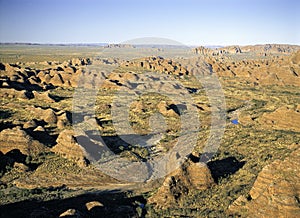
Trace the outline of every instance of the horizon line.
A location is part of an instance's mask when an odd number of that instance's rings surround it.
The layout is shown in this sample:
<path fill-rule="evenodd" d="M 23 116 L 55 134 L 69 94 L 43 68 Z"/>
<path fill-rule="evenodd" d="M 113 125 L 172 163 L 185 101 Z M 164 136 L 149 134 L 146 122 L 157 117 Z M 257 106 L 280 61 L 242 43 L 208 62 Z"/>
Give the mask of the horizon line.
<path fill-rule="evenodd" d="M 99 42 L 0 42 L 0 45 L 10 44 L 21 45 L 51 45 L 55 46 L 55 45 L 59 46 L 72 45 L 84 46 L 91 45 L 99 45 L 103 46 L 110 45 L 116 45 L 120 44 L 129 45 L 160 45 L 164 46 L 165 45 L 172 46 L 176 46 L 177 45 L 167 44 L 154 44 L 156 43 L 150 44 L 146 44 L 148 43 L 143 44 L 139 44 L 121 43 Z M 300 46 L 300 44 L 294 43 L 296 44 L 288 43 L 277 43 L 271 42 L 273 43 L 263 43 L 243 44 L 222 44 L 224 45 L 218 44 L 197 44 L 199 45 L 192 44 L 185 45 L 188 47 L 198 47 L 202 46 L 207 47 L 211 46 L 218 47 L 237 46 L 242 46 L 240 47 L 249 46 L 268 45 L 268 44 L 273 45 L 283 45 Z"/>

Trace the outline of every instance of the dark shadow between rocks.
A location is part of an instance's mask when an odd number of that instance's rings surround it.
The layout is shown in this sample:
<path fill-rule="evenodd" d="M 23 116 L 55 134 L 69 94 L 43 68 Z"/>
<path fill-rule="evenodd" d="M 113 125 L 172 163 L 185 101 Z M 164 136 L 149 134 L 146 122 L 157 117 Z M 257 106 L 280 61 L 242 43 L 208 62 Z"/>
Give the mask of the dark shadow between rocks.
<path fill-rule="evenodd" d="M 71 97 L 64 97 L 52 94 L 48 94 L 50 95 L 48 96 L 56 102 L 59 102 L 63 100 L 73 98 Z"/>
<path fill-rule="evenodd" d="M 21 163 L 25 165 L 30 169 L 28 170 L 36 170 L 36 168 L 41 164 L 39 163 L 29 163 L 27 160 L 29 156 L 26 155 L 22 153 L 21 152 L 19 149 L 14 149 L 12 150 L 11 150 L 5 154 L 1 153 L 0 156 L 0 170 L 2 173 L 3 175 L 6 171 L 7 173 L 8 168 L 12 168 L 15 162 L 16 163 Z"/>
<path fill-rule="evenodd" d="M 216 183 L 218 183 L 220 180 L 221 179 L 233 174 L 243 167 L 245 163 L 245 161 L 239 161 L 234 157 L 227 157 L 227 158 L 220 160 L 211 161 L 207 163 L 207 165 L 211 172 L 213 178 Z"/>
<path fill-rule="evenodd" d="M 8 129 L 16 127 L 16 125 L 11 122 L 0 122 L 0 131 L 5 130 L 3 129 Z"/>
<path fill-rule="evenodd" d="M 185 110 L 186 111 L 187 110 L 187 106 L 184 104 L 173 104 L 169 105 L 168 109 L 172 109 L 173 111 L 179 115 L 183 114 Z"/>
<path fill-rule="evenodd" d="M 81 215 L 80 217 L 88 217 L 92 218 L 105 217 L 109 218 L 114 217 L 144 217 L 146 213 L 144 207 L 146 200 L 141 196 L 128 197 L 128 193 L 117 190 L 112 190 L 110 191 L 93 192 L 64 199 L 59 199 L 46 201 L 42 201 L 33 199 L 5 205 L 0 206 L 0 218 L 9 217 L 19 218 L 40 217 L 49 217 L 47 218 L 57 217 L 61 214 L 69 209 L 74 209 L 77 213 Z M 85 205 L 89 202 L 99 202 L 98 205 L 88 209 Z M 139 206 L 142 212 L 141 216 L 139 216 L 136 210 Z M 74 216 L 65 216 L 68 217 L 76 217 Z"/>
<path fill-rule="evenodd" d="M 34 91 L 41 91 L 44 89 L 40 86 L 35 84 L 26 83 L 22 83 L 14 81 L 9 81 L 8 83 L 10 87 L 11 87 L 19 91 L 23 90 Z"/>
<path fill-rule="evenodd" d="M 0 119 L 6 119 L 11 117 L 12 116 L 12 112 L 7 110 L 0 110 Z"/>
<path fill-rule="evenodd" d="M 21 153 L 19 149 L 14 149 L 10 151 L 5 154 L 5 156 L 10 158 L 14 160 L 14 162 L 25 163 L 26 158 L 27 156 Z"/>
<path fill-rule="evenodd" d="M 45 130 L 46 131 L 36 131 L 32 130 L 35 128 L 27 128 L 29 129 L 25 129 L 26 133 L 28 134 L 36 140 L 45 145 L 49 147 L 53 147 L 56 143 L 56 139 L 57 137 L 55 134 L 54 136 L 47 134 L 49 133 Z M 43 121 L 36 121 L 37 125 L 40 126 L 44 126 L 45 124 L 45 122 Z"/>

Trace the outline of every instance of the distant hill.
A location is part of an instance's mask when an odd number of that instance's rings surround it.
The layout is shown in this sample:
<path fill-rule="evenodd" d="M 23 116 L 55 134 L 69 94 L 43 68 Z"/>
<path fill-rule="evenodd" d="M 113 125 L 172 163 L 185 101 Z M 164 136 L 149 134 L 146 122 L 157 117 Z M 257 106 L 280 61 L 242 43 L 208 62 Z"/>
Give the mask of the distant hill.
<path fill-rule="evenodd" d="M 300 46 L 298 45 L 280 44 L 263 44 L 261 45 L 254 45 L 242 46 L 241 48 L 243 52 L 258 52 L 275 53 L 292 53 L 297 51 L 300 50 Z"/>
<path fill-rule="evenodd" d="M 197 54 L 210 55 L 217 55 L 230 54 L 245 53 L 250 52 L 262 54 L 271 54 L 269 53 L 276 54 L 280 53 L 283 54 L 289 54 L 297 51 L 300 50 L 300 46 L 298 45 L 278 44 L 265 44 L 261 45 L 254 45 L 240 46 L 236 45 L 220 47 L 212 47 L 202 46 L 194 48 L 193 47 L 193 51 Z"/>

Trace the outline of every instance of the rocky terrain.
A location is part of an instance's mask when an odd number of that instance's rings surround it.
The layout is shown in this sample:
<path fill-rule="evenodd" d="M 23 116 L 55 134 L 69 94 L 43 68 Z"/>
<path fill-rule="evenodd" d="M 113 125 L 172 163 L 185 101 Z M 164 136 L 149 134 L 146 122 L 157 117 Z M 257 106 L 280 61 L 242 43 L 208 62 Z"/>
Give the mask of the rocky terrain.
<path fill-rule="evenodd" d="M 33 50 L 26 57 L 12 58 L 10 48 L 2 47 L 0 58 L 0 199 L 0 217 L 197 217 L 300 217 L 299 159 L 300 125 L 300 46 L 283 45 L 231 46 L 215 49 L 202 47 L 190 49 L 187 56 L 179 56 L 170 48 L 159 49 L 139 48 L 128 45 L 111 45 L 106 47 L 107 57 L 95 55 L 96 48 L 87 48 L 78 55 L 67 48 L 56 48 L 64 56 L 47 55 L 47 48 Z M 144 163 L 166 154 L 173 149 L 178 141 L 187 147 L 189 140 L 183 141 L 181 131 L 191 133 L 191 126 L 197 124 L 199 118 L 199 128 L 194 136 L 195 144 L 189 153 L 175 154 L 175 161 L 183 156 L 182 164 L 164 177 L 159 179 L 150 174 L 145 176 L 145 181 L 141 183 L 113 177 L 103 172 L 95 163 L 102 160 L 108 165 L 114 161 L 108 158 L 110 154 L 119 156 L 132 163 Z M 220 110 L 209 97 L 209 89 L 217 96 L 216 84 L 204 84 L 207 79 L 217 77 L 227 106 L 224 110 L 224 134 L 217 150 L 207 161 L 202 161 L 206 154 L 204 150 L 212 127 L 221 129 L 220 121 L 213 119 L 214 113 Z M 115 104 L 120 108 L 125 101 L 128 106 L 129 125 L 119 131 L 114 113 Z M 148 55 L 134 59 L 130 58 L 135 49 Z M 149 136 L 146 141 L 153 146 L 146 147 L 141 144 L 140 136 Z M 26 53 L 28 48 L 20 48 L 15 51 Z M 186 127 L 181 120 L 183 116 L 188 122 Z M 165 168 L 171 168 L 174 162 L 170 161 Z M 196 120 L 192 115 L 193 110 L 197 114 Z M 130 143 L 123 138 L 130 136 Z M 157 122 L 163 116 L 164 123 Z M 102 144 L 107 144 L 108 151 Z"/>
<path fill-rule="evenodd" d="M 203 46 L 197 47 L 192 50 L 197 54 L 208 55 L 216 56 L 220 56 L 228 54 L 253 53 L 252 54 L 256 55 L 260 55 L 264 56 L 278 54 L 290 54 L 299 50 L 299 46 L 297 45 L 292 45 L 272 44 L 267 44 L 263 45 L 259 45 L 239 46 L 229 46 L 217 48 L 215 49 L 207 48 Z"/>

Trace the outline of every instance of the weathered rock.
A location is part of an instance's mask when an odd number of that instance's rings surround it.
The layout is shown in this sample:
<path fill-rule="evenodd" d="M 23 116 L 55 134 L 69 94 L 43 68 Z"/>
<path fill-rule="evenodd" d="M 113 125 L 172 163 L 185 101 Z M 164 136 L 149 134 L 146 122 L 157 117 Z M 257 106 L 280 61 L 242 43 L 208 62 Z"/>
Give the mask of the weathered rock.
<path fill-rule="evenodd" d="M 60 111 L 57 115 L 57 127 L 58 129 L 62 129 L 66 127 L 67 126 L 71 125 L 71 121 L 69 116 L 67 112 L 65 111 Z"/>
<path fill-rule="evenodd" d="M 242 46 L 241 48 L 243 52 L 247 52 L 262 53 L 271 54 L 286 53 L 286 54 L 294 52 L 300 49 L 298 45 L 293 45 L 275 44 L 264 44 L 262 45 L 256 45 Z"/>
<path fill-rule="evenodd" d="M 179 76 L 188 75 L 189 73 L 186 68 L 185 68 L 180 64 L 168 59 L 165 59 L 161 57 L 146 57 L 148 58 L 139 59 L 131 61 L 125 61 L 127 62 L 121 64 L 122 67 L 126 67 L 130 68 L 134 67 L 143 68 L 147 70 L 164 73 L 169 74 L 177 75 Z"/>
<path fill-rule="evenodd" d="M 281 107 L 279 108 L 273 112 L 269 113 L 264 113 L 262 117 L 261 117 L 259 121 L 262 125 L 276 129 L 290 130 L 295 131 L 300 131 L 300 124 L 299 126 L 300 120 L 300 111 L 294 110 L 287 107 Z"/>
<path fill-rule="evenodd" d="M 34 131 L 43 132 L 46 130 L 41 126 L 37 126 L 33 131 L 36 132 Z"/>
<path fill-rule="evenodd" d="M 35 99 L 40 101 L 54 103 L 52 102 L 56 102 L 55 101 L 51 96 L 49 91 L 43 92 L 32 91 L 33 94 Z"/>
<path fill-rule="evenodd" d="M 29 167 L 28 167 L 22 163 L 15 162 L 13 166 L 14 169 L 19 172 L 25 172 L 29 170 Z"/>
<path fill-rule="evenodd" d="M 169 105 L 165 102 L 167 101 L 162 101 L 158 103 L 157 106 L 158 110 L 162 115 L 167 116 L 173 117 L 178 115 L 174 110 L 169 107 Z"/>
<path fill-rule="evenodd" d="M 104 205 L 98 201 L 90 201 L 92 202 L 87 202 L 85 205 L 88 211 L 89 211 L 95 208 L 103 207 Z"/>
<path fill-rule="evenodd" d="M 42 71 L 37 74 L 38 78 L 42 81 L 41 82 L 47 83 L 46 84 L 50 83 L 51 78 L 52 78 L 49 73 L 50 72 L 44 71 Z"/>
<path fill-rule="evenodd" d="M 61 217 L 68 217 L 79 218 L 83 217 L 80 212 L 74 209 L 69 209 L 67 210 L 58 216 Z"/>
<path fill-rule="evenodd" d="M 188 194 L 189 190 L 204 190 L 210 188 L 214 183 L 211 173 L 206 164 L 202 163 L 193 163 L 192 161 L 188 161 L 186 165 L 176 170 L 166 177 L 162 185 L 155 194 L 148 199 L 148 202 L 152 204 L 159 208 L 167 208 L 173 206 L 178 203 L 181 199 L 182 195 Z"/>
<path fill-rule="evenodd" d="M 200 190 L 204 190 L 213 185 L 214 183 L 214 181 L 211 175 L 211 173 L 207 166 L 203 163 L 190 163 L 186 168 L 186 174 L 188 181 L 192 186 L 195 189 Z"/>
<path fill-rule="evenodd" d="M 46 149 L 44 145 L 35 140 L 19 127 L 16 127 L 12 129 L 4 129 L 4 130 L 0 132 L 0 150 L 4 153 L 6 153 L 14 149 L 19 149 L 22 154 L 29 155 L 35 155 L 41 152 L 45 151 L 45 149 Z"/>
<path fill-rule="evenodd" d="M 43 120 L 47 123 L 52 125 L 56 123 L 58 119 L 56 114 L 54 110 L 51 108 L 44 109 L 40 107 L 30 106 L 26 108 L 27 111 L 32 114 L 32 117 L 37 120 Z"/>
<path fill-rule="evenodd" d="M 50 108 L 49 108 L 45 110 L 44 113 L 43 117 L 42 117 L 47 123 L 52 124 L 56 123 L 57 121 L 57 117 L 54 111 Z"/>
<path fill-rule="evenodd" d="M 81 66 L 91 64 L 91 60 L 88 58 L 75 58 L 71 60 L 70 63 L 71 65 L 76 66 Z"/>
<path fill-rule="evenodd" d="M 277 160 L 263 168 L 263 169 L 259 174 L 249 193 L 250 196 L 247 200 L 245 197 L 239 197 L 229 208 L 229 213 L 238 213 L 243 210 L 245 212 L 244 216 L 259 217 L 300 217 L 300 211 L 298 199 L 300 195 L 300 149 L 298 148 L 282 161 L 283 160 Z"/>
<path fill-rule="evenodd" d="M 203 47 L 204 46 L 199 46 L 201 47 L 194 48 L 193 50 L 196 54 L 205 55 L 211 55 L 213 53 L 212 49 Z"/>
<path fill-rule="evenodd" d="M 36 120 L 31 120 L 29 121 L 28 121 L 23 124 L 23 128 L 27 129 L 30 128 L 36 128 L 37 126 L 36 122 L 34 121 Z"/>
<path fill-rule="evenodd" d="M 54 73 L 53 77 L 51 78 L 50 83 L 55 86 L 63 86 L 64 82 L 61 75 L 58 73 Z"/>
<path fill-rule="evenodd" d="M 74 161 L 80 166 L 86 166 L 88 162 L 87 162 L 83 148 L 76 142 L 75 138 L 75 134 L 73 130 L 63 130 L 59 135 L 56 141 L 57 143 L 52 149 L 52 151 L 63 156 L 64 157 L 72 161 Z"/>
<path fill-rule="evenodd" d="M 212 68 L 212 72 L 216 74 L 221 77 L 233 77 L 242 78 L 249 83 L 257 84 L 262 85 L 287 85 L 300 86 L 300 71 L 299 64 L 292 64 L 297 62 L 296 53 L 293 57 L 285 56 L 280 59 L 273 57 L 267 60 L 263 59 L 257 60 L 243 60 L 234 62 L 230 59 L 209 56 L 204 59 L 210 64 Z M 193 74 L 193 70 L 187 67 L 189 71 Z M 197 60 L 193 60 L 195 65 L 197 62 Z M 294 62 L 292 57 L 296 58 Z"/>
<path fill-rule="evenodd" d="M 24 90 L 19 91 L 14 89 L 8 88 L 1 88 L 1 90 L 0 97 L 5 98 L 16 98 L 26 100 L 28 100 L 32 98 L 32 93 L 30 91 Z"/>

